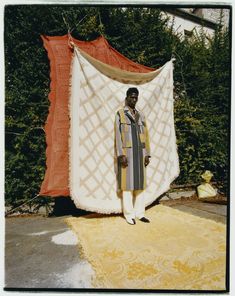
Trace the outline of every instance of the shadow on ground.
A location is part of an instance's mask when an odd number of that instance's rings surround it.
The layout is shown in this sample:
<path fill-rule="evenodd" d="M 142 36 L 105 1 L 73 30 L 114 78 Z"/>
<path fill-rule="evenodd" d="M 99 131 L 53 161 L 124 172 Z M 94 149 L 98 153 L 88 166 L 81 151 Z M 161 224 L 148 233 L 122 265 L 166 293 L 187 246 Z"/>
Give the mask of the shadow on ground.
<path fill-rule="evenodd" d="M 77 208 L 74 203 L 72 199 L 67 197 L 56 197 L 55 199 L 55 203 L 53 209 L 53 210 L 49 215 L 49 217 L 57 217 L 71 215 L 77 217 L 85 215 L 92 213 L 91 212 L 80 209 Z"/>

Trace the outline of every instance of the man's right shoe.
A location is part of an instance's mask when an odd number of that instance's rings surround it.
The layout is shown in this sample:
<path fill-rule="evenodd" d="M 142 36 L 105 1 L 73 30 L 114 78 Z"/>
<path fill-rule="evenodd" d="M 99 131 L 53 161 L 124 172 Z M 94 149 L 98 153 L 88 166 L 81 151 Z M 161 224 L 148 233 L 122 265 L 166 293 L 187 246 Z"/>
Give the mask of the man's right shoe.
<path fill-rule="evenodd" d="M 137 224 L 136 223 L 135 219 L 126 218 L 127 223 L 133 225 Z"/>

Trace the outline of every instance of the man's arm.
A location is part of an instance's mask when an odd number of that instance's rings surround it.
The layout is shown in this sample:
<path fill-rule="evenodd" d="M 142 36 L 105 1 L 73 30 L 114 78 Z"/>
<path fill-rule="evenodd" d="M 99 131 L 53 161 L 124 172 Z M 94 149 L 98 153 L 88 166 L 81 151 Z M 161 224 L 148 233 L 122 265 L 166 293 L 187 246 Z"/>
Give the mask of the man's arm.
<path fill-rule="evenodd" d="M 149 134 L 147 125 L 146 120 L 144 121 L 145 127 L 145 139 L 146 143 L 145 141 L 146 152 L 146 156 L 152 157 L 151 156 L 150 145 Z"/>
<path fill-rule="evenodd" d="M 145 157 L 145 166 L 147 166 L 149 164 L 151 156 L 150 145 L 149 134 L 147 124 L 145 118 L 144 118 L 145 134 L 145 152 L 146 150 Z"/>
<path fill-rule="evenodd" d="M 118 112 L 117 111 L 115 118 L 115 147 L 117 155 L 118 158 L 123 168 L 128 166 L 128 163 L 126 155 L 126 150 L 127 149 L 123 148 L 122 142 L 121 131 L 120 116 Z"/>

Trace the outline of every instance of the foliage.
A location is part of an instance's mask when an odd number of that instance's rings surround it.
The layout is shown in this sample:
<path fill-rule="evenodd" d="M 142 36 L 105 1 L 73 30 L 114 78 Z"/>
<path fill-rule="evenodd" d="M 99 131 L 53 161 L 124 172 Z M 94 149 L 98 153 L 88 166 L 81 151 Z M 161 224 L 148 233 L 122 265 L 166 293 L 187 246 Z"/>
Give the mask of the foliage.
<path fill-rule="evenodd" d="M 186 52 L 181 51 L 181 55 L 184 55 L 183 64 L 183 68 L 185 84 L 185 95 L 178 100 L 175 105 L 176 110 L 175 114 L 181 167 L 187 174 L 181 174 L 177 182 L 191 182 L 200 180 L 199 175 L 206 169 L 210 169 L 214 174 L 215 181 L 222 183 L 223 190 L 227 188 L 229 164 L 229 155 L 230 103 L 230 45 L 229 32 L 227 31 L 216 30 L 214 38 L 208 40 L 207 47 L 204 40 L 204 35 L 197 36 L 196 40 L 185 47 Z"/>
<path fill-rule="evenodd" d="M 176 182 L 181 183 L 199 182 L 201 173 L 206 169 L 210 169 L 215 175 L 215 180 L 220 181 L 226 189 L 228 179 L 229 153 L 230 70 L 230 36 L 228 31 L 217 30 L 213 39 L 207 40 L 203 32 L 190 40 L 184 40 L 167 25 L 167 19 L 162 17 L 161 11 L 157 8 L 129 7 L 124 8 L 103 6 L 98 7 L 62 5 L 15 5 L 5 7 L 5 32 L 6 106 L 6 119 L 5 123 L 6 135 L 6 165 L 5 169 L 6 181 L 6 203 L 15 206 L 30 199 L 38 193 L 45 171 L 45 136 L 43 128 L 48 112 L 49 103 L 48 96 L 50 84 L 49 63 L 46 51 L 43 47 L 40 35 L 63 35 L 67 33 L 66 23 L 71 30 L 74 37 L 81 40 L 92 40 L 102 34 L 106 37 L 112 46 L 129 58 L 139 63 L 152 67 L 159 67 L 171 58 L 172 52 L 176 57 L 174 76 L 175 84 L 175 120 L 181 171 L 180 175 Z"/>

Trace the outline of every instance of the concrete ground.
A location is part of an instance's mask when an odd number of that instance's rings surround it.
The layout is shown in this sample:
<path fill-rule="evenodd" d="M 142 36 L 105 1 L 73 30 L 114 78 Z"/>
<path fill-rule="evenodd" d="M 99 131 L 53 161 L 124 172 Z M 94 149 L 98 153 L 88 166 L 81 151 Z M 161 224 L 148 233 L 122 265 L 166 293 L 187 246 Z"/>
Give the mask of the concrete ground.
<path fill-rule="evenodd" d="M 32 216 L 26 218 L 22 217 L 6 218 L 6 225 L 5 250 L 5 288 L 89 288 L 91 285 L 90 281 L 93 273 L 91 266 L 84 260 L 79 257 L 79 253 L 77 245 L 77 238 L 63 220 L 68 216 L 48 218 L 39 216 Z"/>
<path fill-rule="evenodd" d="M 212 220 L 225 224 L 226 224 L 227 218 L 227 206 L 224 204 L 218 204 L 202 202 L 195 200 L 186 200 L 184 201 L 181 200 L 177 201 L 165 201 L 160 203 L 163 204 L 193 215 Z"/>
<path fill-rule="evenodd" d="M 6 218 L 5 239 L 5 288 L 40 288 L 44 289 L 48 288 L 52 289 L 65 288 L 91 288 L 91 278 L 94 273 L 89 263 L 85 260 L 80 258 L 77 243 L 77 238 L 63 220 L 68 216 L 52 217 L 35 216 L 25 217 L 12 217 Z M 165 199 L 161 203 L 191 214 L 213 220 L 222 223 L 226 223 L 227 205 L 206 203 L 195 200 L 169 200 Z"/>

